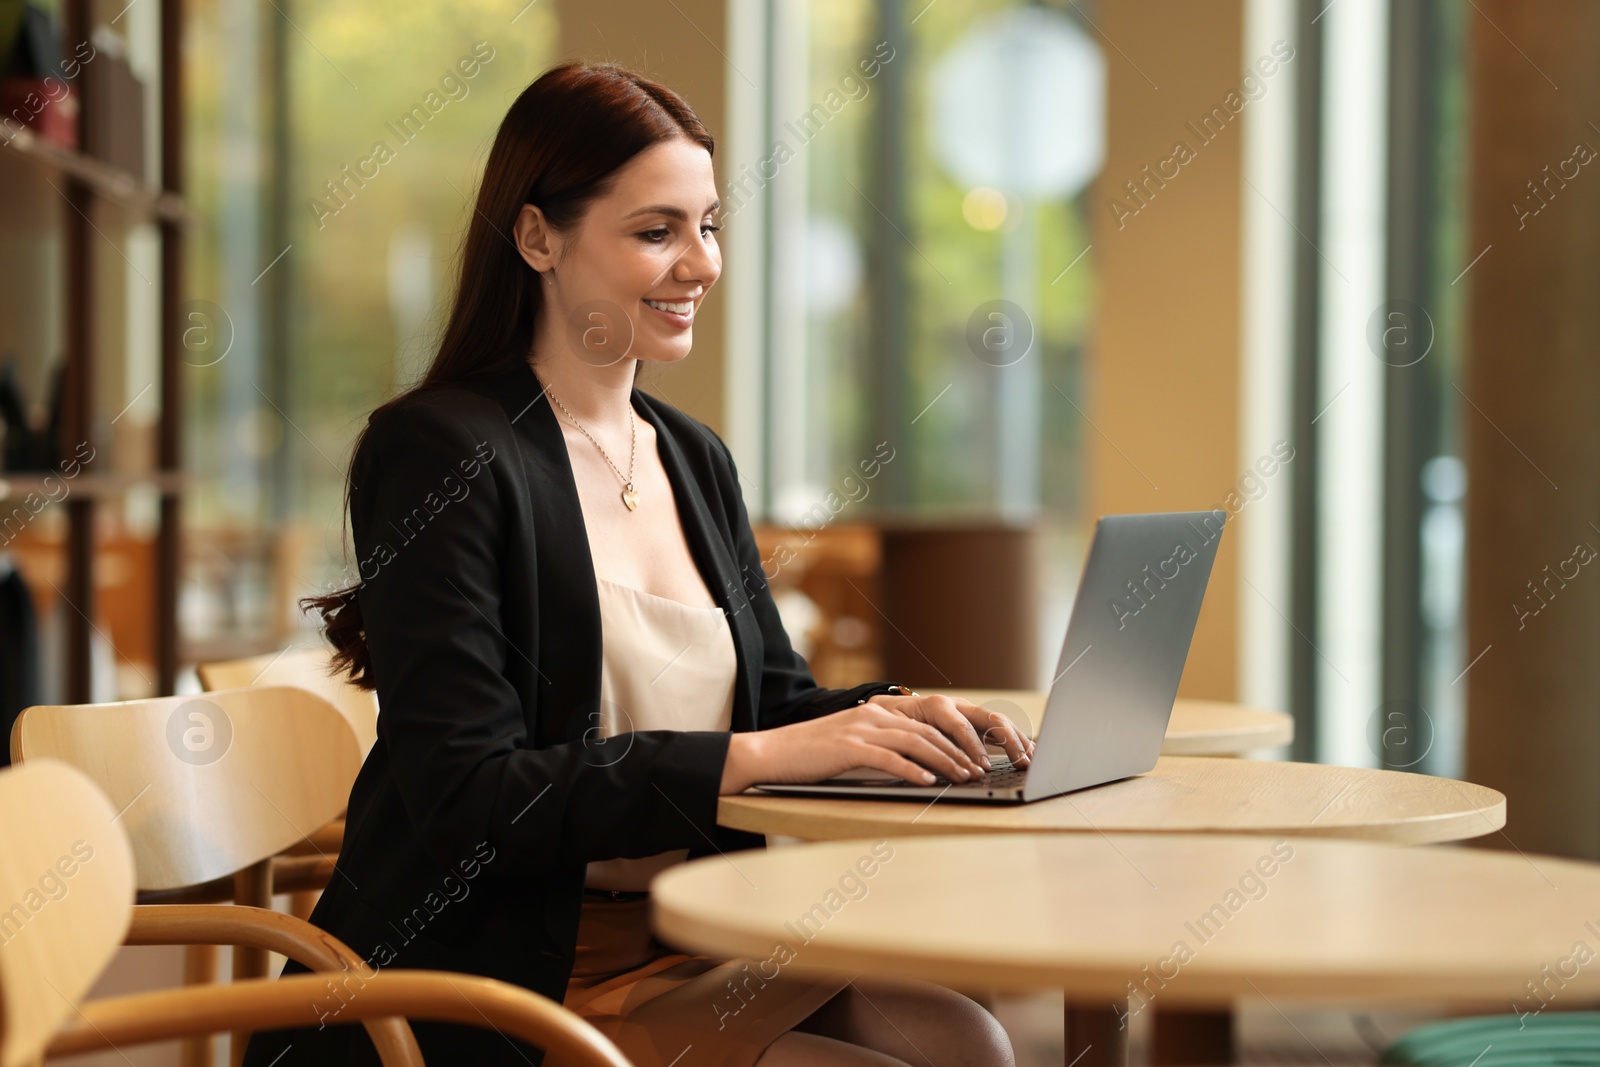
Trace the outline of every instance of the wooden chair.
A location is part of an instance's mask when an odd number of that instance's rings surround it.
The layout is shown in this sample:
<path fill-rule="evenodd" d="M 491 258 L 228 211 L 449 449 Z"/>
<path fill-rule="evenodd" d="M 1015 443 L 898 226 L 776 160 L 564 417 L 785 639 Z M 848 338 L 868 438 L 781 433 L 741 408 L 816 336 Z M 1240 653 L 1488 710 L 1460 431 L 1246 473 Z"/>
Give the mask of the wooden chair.
<path fill-rule="evenodd" d="M 324 851 L 288 858 L 278 856 L 342 813 L 360 763 L 357 739 L 343 715 L 315 693 L 282 685 L 220 691 L 200 697 L 178 696 L 100 704 L 25 708 L 12 729 L 11 753 L 14 764 L 45 756 L 69 762 L 91 776 L 111 798 L 132 844 L 140 902 L 168 904 L 230 901 L 270 910 L 273 893 L 325 887 L 336 856 Z M 233 972 L 236 980 L 266 977 L 269 963 L 268 951 L 248 942 L 235 948 Z M 215 982 L 215 949 L 208 947 L 186 956 L 186 983 Z M 185 1053 L 187 1064 L 208 1062 L 198 1045 Z"/>
<path fill-rule="evenodd" d="M 375 692 L 359 688 L 342 677 L 332 676 L 330 651 L 321 647 L 290 647 L 276 653 L 240 659 L 199 664 L 197 670 L 202 686 L 209 691 L 256 686 L 295 686 L 317 693 L 341 711 L 355 731 L 363 759 L 375 742 L 378 704 Z"/>
<path fill-rule="evenodd" d="M 333 674 L 330 651 L 322 647 L 290 647 L 276 653 L 240 659 L 201 664 L 196 668 L 202 685 L 208 691 L 255 686 L 296 686 L 318 694 L 338 708 L 355 731 L 363 759 L 376 741 L 377 695 Z M 341 847 L 345 826 L 342 809 L 340 817 L 315 831 L 310 837 L 286 850 L 285 856 L 337 855 Z M 290 913 L 301 918 L 308 918 L 319 894 L 316 888 L 291 893 Z"/>
<path fill-rule="evenodd" d="M 79 769 L 55 760 L 37 759 L 0 773 L 0 819 L 8 829 L 0 857 L 0 900 L 18 902 L 0 917 L 0 1067 L 32 1067 L 46 1055 L 67 1055 L 233 1029 L 255 1030 L 305 1024 L 306 1005 L 324 997 L 326 977 L 320 974 L 150 993 L 82 1002 L 120 945 L 145 935 L 159 937 L 187 925 L 183 918 L 170 919 L 168 906 L 134 907 L 137 850 L 120 824 L 124 811 Z M 578 1016 L 529 990 L 478 976 L 411 970 L 361 976 L 360 995 L 342 1004 L 338 1024 L 402 1016 L 494 1028 L 584 1067 L 630 1067 L 627 1060 L 611 1042 Z M 413 1038 L 408 1047 L 379 1048 L 387 1067 L 422 1065 Z M 222 913 L 250 914 L 254 908 L 211 908 L 223 926 L 187 932 L 231 938 L 240 933 Z M 322 961 L 341 959 L 350 950 L 329 938 Z M 298 921 L 280 915 L 265 921 L 287 931 Z"/>

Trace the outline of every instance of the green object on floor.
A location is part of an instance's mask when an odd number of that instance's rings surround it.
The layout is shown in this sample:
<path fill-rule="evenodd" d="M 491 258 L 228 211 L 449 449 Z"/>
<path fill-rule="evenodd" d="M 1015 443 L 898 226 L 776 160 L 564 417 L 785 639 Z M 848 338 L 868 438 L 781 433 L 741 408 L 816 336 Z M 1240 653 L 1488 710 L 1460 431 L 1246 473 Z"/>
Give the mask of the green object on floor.
<path fill-rule="evenodd" d="M 1385 1051 L 1379 1062 L 1384 1065 L 1406 1065 L 1410 1067 L 1508 1067 L 1600 1067 L 1600 1012 L 1552 1012 L 1535 1015 L 1500 1015 L 1454 1020 L 1420 1027 L 1405 1034 Z"/>

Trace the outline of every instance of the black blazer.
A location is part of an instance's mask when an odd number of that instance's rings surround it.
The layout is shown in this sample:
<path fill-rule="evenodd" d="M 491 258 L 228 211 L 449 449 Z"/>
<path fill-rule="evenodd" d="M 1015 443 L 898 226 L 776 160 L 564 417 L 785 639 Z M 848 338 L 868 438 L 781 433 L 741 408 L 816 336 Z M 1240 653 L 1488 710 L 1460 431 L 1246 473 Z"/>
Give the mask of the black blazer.
<path fill-rule="evenodd" d="M 764 845 L 763 837 L 717 827 L 716 810 L 730 732 L 645 730 L 602 741 L 598 738 L 601 649 L 598 595 L 580 504 L 560 424 L 529 366 L 472 382 L 426 390 L 376 417 L 351 464 L 350 518 L 361 585 L 359 596 L 381 711 L 376 741 L 351 792 L 344 842 L 333 877 L 310 918 L 358 952 L 372 970 L 345 976 L 307 1009 L 309 1029 L 258 1034 L 249 1046 L 249 1066 L 376 1062 L 360 1026 L 331 1026 L 373 971 L 394 967 L 445 969 L 500 978 L 561 1002 L 570 976 L 587 862 L 688 848 L 692 857 Z M 635 388 L 632 406 L 653 425 L 693 560 L 729 621 L 738 662 L 731 730 L 767 729 L 844 709 L 888 688 L 883 682 L 838 691 L 819 688 L 785 633 L 767 585 L 729 450 L 707 426 Z M 541 1053 L 496 1034 L 443 1024 L 417 1024 L 417 1036 L 430 1063 L 538 1064 Z"/>

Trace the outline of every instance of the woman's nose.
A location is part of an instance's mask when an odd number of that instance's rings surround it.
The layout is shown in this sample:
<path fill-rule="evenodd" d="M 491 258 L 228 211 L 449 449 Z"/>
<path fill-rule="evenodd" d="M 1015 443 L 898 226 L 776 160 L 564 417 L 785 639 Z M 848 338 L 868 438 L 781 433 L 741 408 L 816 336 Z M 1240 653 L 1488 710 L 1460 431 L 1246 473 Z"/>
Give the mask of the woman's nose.
<path fill-rule="evenodd" d="M 701 237 L 692 241 L 675 265 L 674 276 L 681 281 L 694 281 L 709 286 L 720 276 L 721 262 L 720 253 L 712 238 Z"/>

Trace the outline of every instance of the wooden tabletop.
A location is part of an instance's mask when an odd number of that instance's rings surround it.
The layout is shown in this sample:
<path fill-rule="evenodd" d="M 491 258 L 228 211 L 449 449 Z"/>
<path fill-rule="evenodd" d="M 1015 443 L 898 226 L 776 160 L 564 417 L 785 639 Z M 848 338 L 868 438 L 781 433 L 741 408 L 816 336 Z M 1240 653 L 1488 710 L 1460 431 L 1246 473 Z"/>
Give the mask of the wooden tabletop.
<path fill-rule="evenodd" d="M 1037 834 L 846 841 L 740 852 L 676 865 L 652 881 L 653 921 L 661 939 L 685 950 L 780 964 L 786 973 L 860 973 L 919 978 L 964 989 L 1063 989 L 1070 1001 L 1091 1005 L 1127 996 L 1130 1009 L 1223 1003 L 1237 996 L 1296 996 L 1381 1002 L 1449 999 L 1497 1004 L 1499 1012 L 1540 1008 L 1524 984 L 1559 971 L 1563 1003 L 1600 999 L 1600 968 L 1574 960 L 1576 944 L 1600 944 L 1600 865 L 1508 851 L 1464 848 L 1410 849 L 1364 842 L 1226 836 Z"/>
<path fill-rule="evenodd" d="M 996 805 L 906 800 L 869 800 L 771 796 L 753 791 L 720 799 L 717 821 L 726 827 L 816 841 L 864 837 L 1038 831 L 1119 833 L 1124 832 L 1236 833 L 1357 838 L 1412 844 L 1460 840 L 1492 833 L 1505 825 L 1505 797 L 1493 789 L 1456 780 L 1401 772 L 1289 762 L 1199 757 L 1163 757 L 1149 774 L 1028 804 Z"/>
<path fill-rule="evenodd" d="M 1219 701 L 1179 699 L 1175 702 L 1162 750 L 1163 755 L 1234 755 L 1286 745 L 1293 740 L 1293 720 L 1288 714 Z M 1001 711 L 1026 728 L 1030 737 L 1035 737 L 1044 714 L 1047 693 L 1022 690 L 931 689 L 929 691 L 960 698 Z"/>

